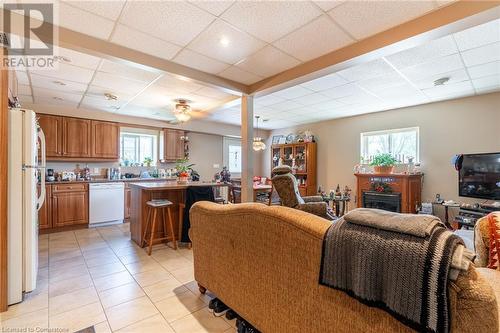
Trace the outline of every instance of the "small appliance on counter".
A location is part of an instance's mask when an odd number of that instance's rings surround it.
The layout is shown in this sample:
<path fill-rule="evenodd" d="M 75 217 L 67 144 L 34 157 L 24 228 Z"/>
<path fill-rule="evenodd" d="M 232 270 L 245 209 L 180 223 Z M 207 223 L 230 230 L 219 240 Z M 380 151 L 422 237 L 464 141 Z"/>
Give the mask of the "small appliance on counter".
<path fill-rule="evenodd" d="M 50 182 L 54 182 L 56 179 L 54 171 L 54 169 L 47 169 L 47 172 L 46 181 Z"/>
<path fill-rule="evenodd" d="M 61 174 L 61 180 L 64 181 L 74 181 L 76 180 L 76 176 L 74 172 L 64 171 Z"/>

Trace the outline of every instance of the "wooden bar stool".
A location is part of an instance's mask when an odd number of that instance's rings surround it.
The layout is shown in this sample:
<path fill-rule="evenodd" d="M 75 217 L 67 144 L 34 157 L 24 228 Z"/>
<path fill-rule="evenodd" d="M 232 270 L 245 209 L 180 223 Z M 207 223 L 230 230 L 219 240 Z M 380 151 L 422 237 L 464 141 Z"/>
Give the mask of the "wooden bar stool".
<path fill-rule="evenodd" d="M 170 206 L 174 204 L 170 201 L 165 199 L 150 200 L 146 204 L 148 208 L 148 213 L 146 222 L 146 226 L 144 232 L 141 243 L 141 247 L 148 244 L 148 255 L 151 255 L 153 242 L 155 241 L 168 240 L 167 233 L 168 235 L 167 229 L 171 229 L 169 231 L 172 236 L 173 248 L 177 250 L 177 244 L 174 231 L 170 207 Z M 154 234 L 156 226 L 157 220 L 158 210 L 161 214 L 163 223 L 164 237 L 160 238 L 154 238 Z M 165 218 L 165 209 L 167 210 L 168 220 L 168 228 L 167 227 L 167 222 Z M 148 241 L 146 237 L 149 229 L 150 235 Z"/>

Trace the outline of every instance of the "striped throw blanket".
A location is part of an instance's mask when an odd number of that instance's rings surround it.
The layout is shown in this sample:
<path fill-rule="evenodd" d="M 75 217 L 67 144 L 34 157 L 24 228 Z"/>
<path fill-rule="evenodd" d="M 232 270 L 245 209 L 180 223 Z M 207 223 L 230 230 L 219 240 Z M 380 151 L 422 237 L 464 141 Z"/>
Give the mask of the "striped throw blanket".
<path fill-rule="evenodd" d="M 320 275 L 320 284 L 344 291 L 365 304 L 383 309 L 405 324 L 419 331 L 426 332 L 449 332 L 449 320 L 447 290 L 448 276 L 454 251 L 463 241 L 445 228 L 443 224 L 435 217 L 418 215 L 400 214 L 371 209 L 355 209 L 331 225 L 325 236 L 323 247 L 322 264 Z"/>

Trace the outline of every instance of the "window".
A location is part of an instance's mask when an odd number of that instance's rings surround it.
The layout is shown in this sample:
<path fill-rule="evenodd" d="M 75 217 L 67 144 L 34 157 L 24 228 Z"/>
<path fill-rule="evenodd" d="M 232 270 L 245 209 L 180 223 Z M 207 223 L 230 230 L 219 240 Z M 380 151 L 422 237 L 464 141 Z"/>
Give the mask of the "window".
<path fill-rule="evenodd" d="M 419 161 L 419 127 L 414 127 L 412 128 L 408 128 L 388 130 L 372 132 L 361 133 L 361 156 L 365 161 L 369 160 L 374 156 L 381 153 L 388 153 L 400 160 L 404 162 L 408 162 L 408 157 L 413 157 L 414 163 Z"/>
<path fill-rule="evenodd" d="M 122 129 L 120 135 L 120 157 L 125 165 L 142 164 L 146 158 L 150 158 L 152 161 L 151 165 L 155 165 L 158 159 L 158 131 L 153 131 L 141 129 Z"/>
<path fill-rule="evenodd" d="M 236 138 L 232 138 L 224 137 L 223 148 L 223 160 L 224 166 L 228 167 L 229 171 L 233 176 L 237 176 L 241 174 L 242 166 L 242 155 L 241 140 Z"/>

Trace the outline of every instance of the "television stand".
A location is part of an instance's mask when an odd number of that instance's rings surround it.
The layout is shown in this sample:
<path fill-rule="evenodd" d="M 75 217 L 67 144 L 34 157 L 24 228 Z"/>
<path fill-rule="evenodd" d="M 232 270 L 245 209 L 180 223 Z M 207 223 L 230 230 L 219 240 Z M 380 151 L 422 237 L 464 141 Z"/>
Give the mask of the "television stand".
<path fill-rule="evenodd" d="M 500 206 L 489 205 L 485 204 L 461 204 L 460 207 L 459 214 L 455 218 L 455 222 L 458 226 L 458 228 L 473 228 L 478 220 L 492 212 L 496 211 L 500 211 Z"/>

